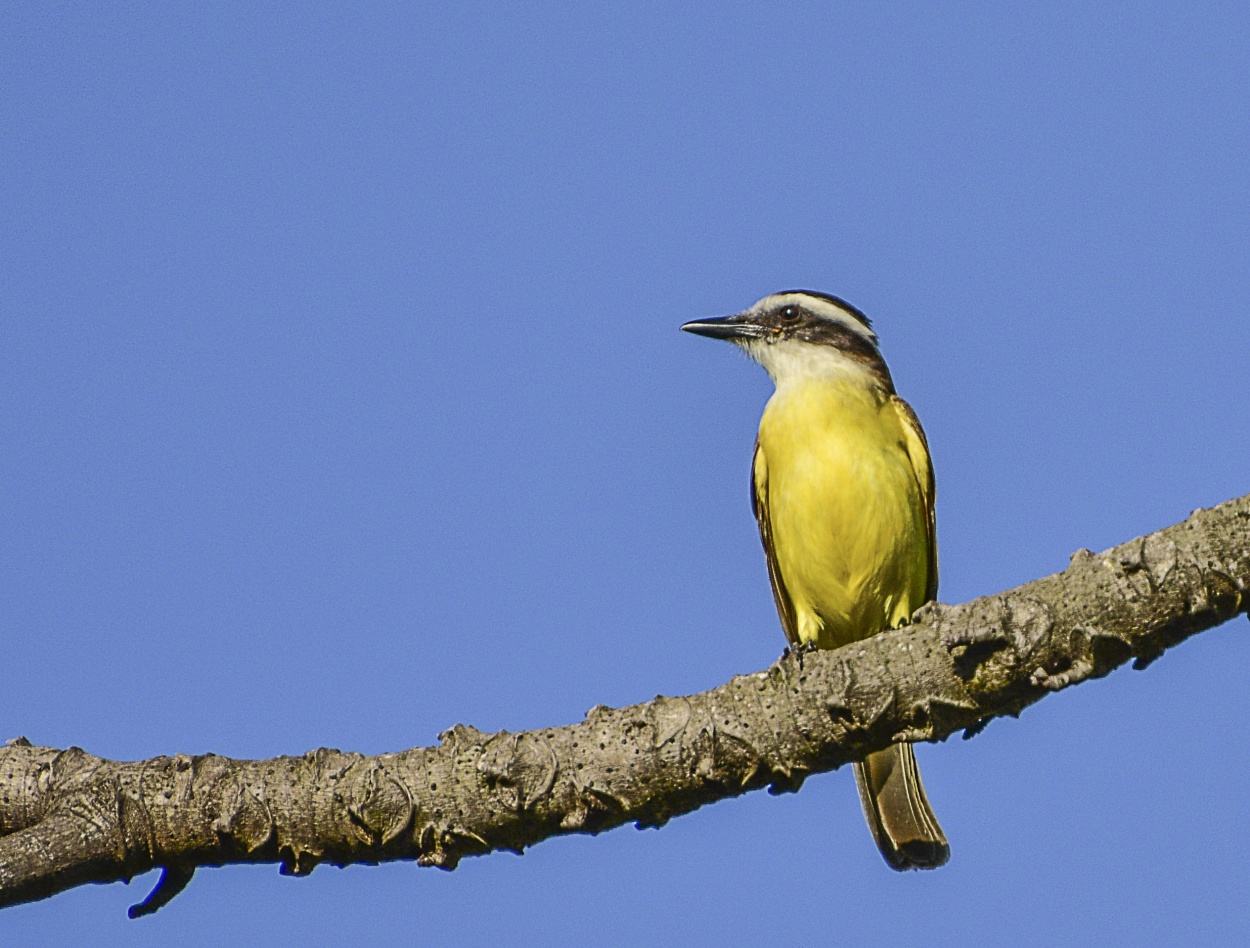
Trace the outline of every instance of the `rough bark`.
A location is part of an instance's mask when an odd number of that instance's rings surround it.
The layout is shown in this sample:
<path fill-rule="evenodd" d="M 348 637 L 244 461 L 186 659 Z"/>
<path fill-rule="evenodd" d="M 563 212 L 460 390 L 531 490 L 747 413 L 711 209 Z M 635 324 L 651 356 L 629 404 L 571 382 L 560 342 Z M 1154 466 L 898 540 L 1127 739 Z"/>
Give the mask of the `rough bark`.
<path fill-rule="evenodd" d="M 440 735 L 440 745 L 371 757 L 322 748 L 300 756 L 257 761 L 181 755 L 128 763 L 100 759 L 81 750 L 38 747 L 19 737 L 0 749 L 0 906 L 42 898 L 83 883 L 122 880 L 157 866 L 166 868 L 156 891 L 130 914 L 152 912 L 187 885 L 195 866 L 277 861 L 285 873 L 305 875 L 323 860 L 337 865 L 404 859 L 451 870 L 463 856 L 523 848 L 557 834 L 598 832 L 629 822 L 651 827 L 714 801 L 764 787 L 778 793 L 797 789 L 808 774 L 831 770 L 897 740 L 940 740 L 961 729 L 968 737 L 995 716 L 1012 715 L 1056 690 L 1107 674 L 1131 658 L 1142 669 L 1171 646 L 1250 608 L 1250 494 L 1099 554 L 1078 550 L 1065 572 L 958 606 L 930 604 L 908 626 L 832 652 L 788 653 L 766 671 L 740 676 L 710 691 L 621 708 L 595 707 L 581 723 L 526 732 L 485 734 L 460 724 Z"/>

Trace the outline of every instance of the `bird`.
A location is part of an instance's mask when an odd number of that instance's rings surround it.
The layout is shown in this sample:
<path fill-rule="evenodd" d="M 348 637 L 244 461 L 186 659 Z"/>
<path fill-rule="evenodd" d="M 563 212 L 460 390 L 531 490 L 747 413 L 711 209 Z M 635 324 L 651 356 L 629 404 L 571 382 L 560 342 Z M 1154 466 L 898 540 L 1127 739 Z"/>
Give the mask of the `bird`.
<path fill-rule="evenodd" d="M 804 289 L 770 294 L 736 315 L 690 321 L 680 327 L 687 332 L 732 342 L 766 370 L 776 386 L 762 413 L 752 461 L 751 496 L 777 611 L 790 648 L 833 649 L 907 623 L 918 608 L 936 598 L 938 581 L 934 473 L 927 440 L 915 411 L 897 394 L 870 320 L 856 307 L 836 296 Z M 911 743 L 896 743 L 854 764 L 856 782 L 867 823 L 886 863 L 895 870 L 938 868 L 949 859 L 950 847 L 928 801 Z"/>

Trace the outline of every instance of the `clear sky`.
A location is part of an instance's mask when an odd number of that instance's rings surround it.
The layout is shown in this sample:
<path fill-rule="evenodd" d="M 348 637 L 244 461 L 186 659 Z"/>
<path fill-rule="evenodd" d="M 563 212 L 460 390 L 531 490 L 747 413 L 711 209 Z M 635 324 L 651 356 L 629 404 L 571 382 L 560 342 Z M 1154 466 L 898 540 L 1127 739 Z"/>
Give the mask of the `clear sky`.
<path fill-rule="evenodd" d="M 533 4 L 24 4 L 7 7 L 0 31 L 0 735 L 131 760 L 175 752 L 267 756 L 327 746 L 372 753 L 430 743 L 450 724 L 516 729 L 577 721 L 590 708 L 701 690 L 770 664 L 783 648 L 748 500 L 746 472 L 768 378 L 725 345 L 679 333 L 682 321 L 737 311 L 770 291 L 799 286 L 840 294 L 873 317 L 899 387 L 927 426 L 937 469 L 943 601 L 958 602 L 1059 570 L 1078 547 L 1099 550 L 1250 490 L 1250 53 L 1246 4 L 1082 3 Z M 0 912 L 3 945 L 791 944 L 1234 945 L 1250 940 L 1247 759 L 1249 628 L 1243 618 L 1185 644 L 1151 667 L 1068 690 L 970 740 L 918 748 L 929 792 L 952 843 L 953 861 L 939 873 L 894 875 L 865 831 L 849 771 L 815 777 L 796 795 L 751 794 L 650 830 L 551 840 L 526 853 L 469 860 L 451 874 L 403 863 L 282 878 L 274 866 L 208 870 L 155 918 L 127 921 L 154 876 Z"/>

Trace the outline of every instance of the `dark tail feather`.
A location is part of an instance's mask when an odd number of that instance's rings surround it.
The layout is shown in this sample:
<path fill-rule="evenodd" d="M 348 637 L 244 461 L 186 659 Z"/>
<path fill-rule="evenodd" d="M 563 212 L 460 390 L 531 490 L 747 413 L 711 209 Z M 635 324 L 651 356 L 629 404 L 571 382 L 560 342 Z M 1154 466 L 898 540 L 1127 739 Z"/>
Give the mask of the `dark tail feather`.
<path fill-rule="evenodd" d="M 911 743 L 899 743 L 879 752 L 868 755 L 863 762 L 854 764 L 855 776 L 867 822 L 884 859 L 895 870 L 938 868 L 946 863 L 950 855 L 949 844 L 926 798 Z"/>

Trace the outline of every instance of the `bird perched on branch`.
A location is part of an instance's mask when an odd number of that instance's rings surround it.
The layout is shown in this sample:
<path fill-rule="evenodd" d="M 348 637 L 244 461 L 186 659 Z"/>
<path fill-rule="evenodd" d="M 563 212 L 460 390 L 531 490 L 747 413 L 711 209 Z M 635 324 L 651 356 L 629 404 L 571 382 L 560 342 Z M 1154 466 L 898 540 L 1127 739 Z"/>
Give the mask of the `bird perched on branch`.
<path fill-rule="evenodd" d="M 776 386 L 761 419 L 753 461 L 752 502 L 766 556 L 771 585 L 783 629 L 791 646 L 831 649 L 905 624 L 919 607 L 936 597 L 938 574 L 935 523 L 935 481 L 926 438 L 913 409 L 898 396 L 868 318 L 838 297 L 807 291 L 787 291 L 766 297 L 740 314 L 685 323 L 686 331 L 735 343 L 768 372 Z M 936 868 L 949 859 L 949 844 L 927 800 L 911 744 L 897 743 L 853 765 L 865 816 L 883 857 L 893 869 Z"/>

